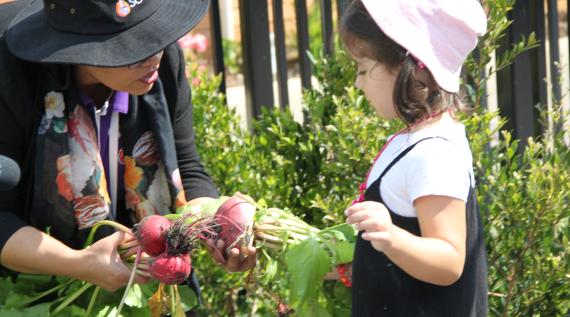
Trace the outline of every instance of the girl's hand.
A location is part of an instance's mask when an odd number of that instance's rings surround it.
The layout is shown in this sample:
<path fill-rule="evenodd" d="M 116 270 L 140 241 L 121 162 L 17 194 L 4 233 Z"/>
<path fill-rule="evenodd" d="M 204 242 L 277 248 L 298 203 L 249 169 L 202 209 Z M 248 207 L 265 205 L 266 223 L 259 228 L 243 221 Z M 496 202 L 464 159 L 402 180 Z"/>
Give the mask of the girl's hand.
<path fill-rule="evenodd" d="M 384 253 L 392 247 L 393 239 L 393 224 L 388 210 L 383 204 L 376 202 L 366 201 L 364 202 L 355 204 L 345 210 L 345 214 L 347 217 L 346 223 L 355 225 L 356 230 L 360 231 L 364 231 L 362 235 L 363 239 L 371 242 L 372 246 L 377 250 Z"/>
<path fill-rule="evenodd" d="M 85 249 L 80 250 L 82 261 L 82 267 L 78 268 L 79 272 L 77 278 L 94 284 L 101 287 L 106 290 L 113 292 L 127 284 L 131 273 L 129 269 L 123 262 L 117 251 L 118 245 L 130 239 L 132 239 L 121 232 L 118 232 L 98 241 Z M 148 282 L 148 279 L 135 274 L 134 282 L 143 284 Z"/>

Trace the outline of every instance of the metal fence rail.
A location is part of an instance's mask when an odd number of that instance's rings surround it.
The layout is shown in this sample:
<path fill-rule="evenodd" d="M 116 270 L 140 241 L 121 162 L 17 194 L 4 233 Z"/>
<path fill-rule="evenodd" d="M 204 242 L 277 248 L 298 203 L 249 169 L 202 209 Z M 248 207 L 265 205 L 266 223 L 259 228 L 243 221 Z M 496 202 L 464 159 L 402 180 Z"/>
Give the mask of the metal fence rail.
<path fill-rule="evenodd" d="M 541 46 L 523 54 L 510 66 L 497 74 L 498 102 L 502 115 L 508 119 L 507 128 L 514 131 L 514 136 L 523 141 L 528 137 L 540 134 L 536 104 L 546 104 L 551 100 L 559 100 L 565 93 L 559 85 L 557 73 L 560 60 L 559 34 L 558 27 L 560 19 L 557 0 L 518 0 L 509 16 L 513 22 L 498 53 L 534 32 Z M 253 117 L 259 116 L 262 107 L 272 107 L 277 104 L 284 109 L 289 103 L 287 60 L 285 46 L 286 35 L 284 25 L 283 0 L 278 0 L 239 0 L 242 46 L 244 61 L 243 69 L 248 111 Z M 302 88 L 311 88 L 311 63 L 307 53 L 310 48 L 308 7 L 306 0 L 294 0 L 298 54 Z M 323 53 L 333 54 L 335 28 L 333 21 L 341 16 L 351 0 L 314 0 L 320 9 L 323 41 Z M 223 73 L 224 67 L 220 21 L 219 0 L 212 0 L 211 16 L 214 44 L 215 71 Z M 272 9 L 276 66 L 277 92 L 273 88 L 273 72 L 271 62 L 271 47 L 268 5 L 272 1 Z M 548 56 L 546 48 L 547 38 L 550 52 Z M 220 88 L 225 91 L 225 81 Z M 561 63 L 570 65 L 567 59 Z M 548 71 L 552 75 L 546 80 Z M 570 0 L 566 1 L 570 9 Z M 546 8 L 548 12 L 545 20 Z"/>
<path fill-rule="evenodd" d="M 272 0 L 274 37 L 276 64 L 276 74 L 278 86 L 278 98 L 275 98 L 275 93 L 272 86 L 271 47 L 268 13 L 268 0 L 239 0 L 242 46 L 244 61 L 243 69 L 247 103 L 250 113 L 255 117 L 259 115 L 262 107 L 274 107 L 276 99 L 283 109 L 289 104 L 289 100 L 286 48 L 285 44 L 286 38 L 284 25 L 283 0 Z M 311 88 L 311 79 L 312 73 L 311 62 L 307 53 L 310 48 L 308 7 L 306 0 L 295 0 L 295 14 L 300 74 L 302 88 Z M 331 54 L 333 50 L 334 29 L 333 24 L 333 14 L 341 15 L 349 0 L 337 0 L 337 10 L 333 13 L 333 0 L 319 0 L 324 49 L 325 54 Z M 216 72 L 223 72 L 223 62 L 220 16 L 218 0 L 213 0 L 211 8 L 212 37 L 214 43 L 214 63 Z M 225 81 L 220 88 L 225 92 Z"/>

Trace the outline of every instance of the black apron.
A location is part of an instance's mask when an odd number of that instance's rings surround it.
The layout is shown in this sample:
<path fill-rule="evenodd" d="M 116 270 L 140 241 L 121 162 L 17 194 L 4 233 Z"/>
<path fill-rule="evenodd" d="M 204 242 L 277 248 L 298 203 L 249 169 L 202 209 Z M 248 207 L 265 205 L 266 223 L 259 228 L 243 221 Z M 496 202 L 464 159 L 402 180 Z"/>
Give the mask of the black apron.
<path fill-rule="evenodd" d="M 360 231 L 357 239 L 353 264 L 352 317 L 395 316 L 399 317 L 416 316 L 482 317 L 487 315 L 487 268 L 481 221 L 474 188 L 471 186 L 466 206 L 467 236 L 466 261 L 463 273 L 459 280 L 450 286 L 438 286 L 415 279 L 395 265 L 385 254 L 374 249 L 369 241 L 363 240 Z M 436 137 L 430 137 L 421 140 L 408 147 L 393 160 L 365 192 L 365 200 L 384 203 L 380 193 L 380 184 L 383 178 L 392 167 L 419 143 Z M 393 212 L 386 206 L 395 225 L 416 235 L 421 235 L 418 221 L 416 217 L 403 217 Z"/>

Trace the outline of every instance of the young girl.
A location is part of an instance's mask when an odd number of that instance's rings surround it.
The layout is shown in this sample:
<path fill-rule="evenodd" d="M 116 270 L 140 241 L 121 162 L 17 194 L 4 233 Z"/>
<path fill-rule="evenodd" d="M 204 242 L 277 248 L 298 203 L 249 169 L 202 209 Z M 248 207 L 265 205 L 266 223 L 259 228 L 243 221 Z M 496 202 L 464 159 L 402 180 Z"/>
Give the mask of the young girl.
<path fill-rule="evenodd" d="M 390 138 L 378 155 L 360 191 L 360 197 L 346 210 L 347 222 L 355 225 L 359 233 L 353 263 L 353 302 L 352 315 L 356 317 L 375 316 L 485 316 L 487 309 L 486 262 L 481 223 L 475 196 L 472 157 L 463 125 L 456 121 L 453 114 L 462 107 L 458 96 L 461 67 L 466 57 L 476 44 L 478 36 L 486 31 L 486 16 L 477 0 L 354 0 L 343 17 L 342 38 L 358 66 L 356 83 L 382 118 L 403 120 L 407 127 Z"/>

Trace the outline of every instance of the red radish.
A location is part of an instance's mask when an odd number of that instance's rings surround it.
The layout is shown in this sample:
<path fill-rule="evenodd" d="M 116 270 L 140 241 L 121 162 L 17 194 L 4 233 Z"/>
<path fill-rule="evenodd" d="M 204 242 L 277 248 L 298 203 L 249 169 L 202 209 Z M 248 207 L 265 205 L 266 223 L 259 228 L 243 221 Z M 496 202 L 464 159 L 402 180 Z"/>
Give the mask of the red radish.
<path fill-rule="evenodd" d="M 253 224 L 256 207 L 243 199 L 235 196 L 233 196 L 226 200 L 218 209 L 214 217 L 215 220 L 219 226 L 219 233 L 218 238 L 224 240 L 226 247 L 226 253 L 236 246 L 243 248 L 250 245 L 253 241 Z"/>
<path fill-rule="evenodd" d="M 157 256 L 163 253 L 166 248 L 166 234 L 172 225 L 171 221 L 164 217 L 159 215 L 151 215 L 146 217 L 139 223 L 134 226 L 133 230 L 140 246 L 144 252 L 151 256 Z"/>
<path fill-rule="evenodd" d="M 179 284 L 185 281 L 189 277 L 191 270 L 191 259 L 189 254 L 182 254 L 175 256 L 170 256 L 164 253 L 150 261 L 149 271 L 153 277 L 163 283 L 171 285 L 174 284 Z"/>

